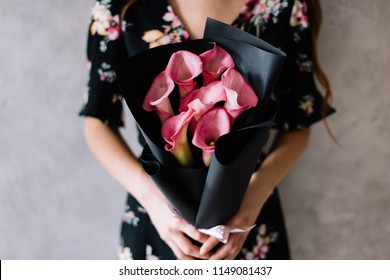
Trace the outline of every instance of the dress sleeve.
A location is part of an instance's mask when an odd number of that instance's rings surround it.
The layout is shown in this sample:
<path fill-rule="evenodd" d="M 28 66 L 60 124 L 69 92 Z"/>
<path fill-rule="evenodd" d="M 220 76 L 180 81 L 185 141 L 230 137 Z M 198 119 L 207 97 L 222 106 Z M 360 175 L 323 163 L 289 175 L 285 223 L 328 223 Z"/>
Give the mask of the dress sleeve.
<path fill-rule="evenodd" d="M 323 98 L 315 85 L 312 58 L 311 35 L 310 24 L 308 20 L 308 14 L 306 0 L 295 0 L 292 9 L 289 21 L 285 50 L 287 57 L 285 65 L 280 75 L 278 83 L 275 90 L 275 97 L 279 104 L 279 112 L 275 121 L 279 130 L 284 131 L 294 131 L 306 128 L 322 119 L 321 108 Z M 336 111 L 330 107 L 324 116 L 327 116 Z"/>
<path fill-rule="evenodd" d="M 89 69 L 89 80 L 86 92 L 84 98 L 84 103 L 79 114 L 81 116 L 87 116 L 96 117 L 106 124 L 117 126 L 123 126 L 123 118 L 122 99 L 119 88 L 116 82 L 116 78 L 114 72 L 114 67 L 126 57 L 126 51 L 120 26 L 120 13 L 121 9 L 118 3 L 124 1 L 114 0 L 98 0 L 92 10 L 92 14 L 87 43 L 87 65 Z"/>

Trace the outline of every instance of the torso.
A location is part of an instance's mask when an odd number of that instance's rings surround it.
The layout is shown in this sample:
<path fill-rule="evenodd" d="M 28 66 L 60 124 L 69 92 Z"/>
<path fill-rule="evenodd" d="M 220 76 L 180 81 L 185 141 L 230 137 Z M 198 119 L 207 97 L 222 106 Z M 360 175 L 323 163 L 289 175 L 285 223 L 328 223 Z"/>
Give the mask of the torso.
<path fill-rule="evenodd" d="M 175 12 L 180 19 L 185 29 L 190 35 L 192 39 L 198 39 L 203 37 L 203 32 L 207 16 L 229 24 L 233 23 L 237 18 L 241 10 L 248 1 L 249 0 L 198 0 L 194 1 L 182 0 L 168 0 L 168 2 L 172 7 Z"/>

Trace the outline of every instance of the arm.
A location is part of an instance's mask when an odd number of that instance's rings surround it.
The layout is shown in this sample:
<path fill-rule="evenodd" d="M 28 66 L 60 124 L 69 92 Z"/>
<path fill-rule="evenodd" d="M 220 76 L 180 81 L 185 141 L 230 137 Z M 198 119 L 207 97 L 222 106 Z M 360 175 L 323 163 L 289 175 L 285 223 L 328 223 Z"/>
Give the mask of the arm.
<path fill-rule="evenodd" d="M 209 256 L 200 256 L 199 251 L 199 247 L 192 244 L 186 235 L 202 243 L 208 238 L 182 219 L 176 218 L 169 208 L 163 195 L 150 178 L 144 171 L 138 160 L 130 150 L 121 136 L 117 128 L 107 126 L 97 119 L 92 117 L 85 118 L 84 132 L 86 141 L 91 151 L 109 173 L 114 178 L 130 193 L 136 198 L 147 211 L 160 236 L 171 248 L 177 256 L 182 259 L 204 258 Z"/>
<path fill-rule="evenodd" d="M 195 240 L 202 242 L 206 240 L 206 236 L 202 234 L 182 219 L 175 218 L 168 206 L 164 196 L 145 172 L 137 159 L 128 147 L 116 127 L 122 125 L 122 102 L 118 95 L 120 90 L 115 80 L 114 67 L 127 58 L 128 54 L 124 38 L 120 28 L 119 18 L 125 1 L 102 1 L 96 1 L 92 14 L 87 49 L 87 56 L 90 63 L 90 76 L 88 84 L 88 96 L 79 115 L 86 116 L 84 130 L 87 143 L 93 154 L 116 180 L 141 203 L 148 213 L 161 238 L 169 245 L 178 258 L 189 259 L 196 257 L 200 258 L 199 247 L 192 244 L 188 236 Z"/>
<path fill-rule="evenodd" d="M 117 128 L 104 125 L 100 120 L 90 117 L 85 118 L 84 133 L 87 144 L 93 154 L 114 179 L 115 179 L 146 208 L 150 208 L 153 204 L 162 200 L 162 195 L 157 188 L 153 188 L 149 182 L 143 189 L 137 186 L 142 185 L 148 181 L 148 177 L 144 173 L 137 159 L 122 138 Z"/>
<path fill-rule="evenodd" d="M 290 170 L 306 148 L 309 138 L 310 132 L 310 128 L 301 131 L 284 133 L 280 135 L 273 150 L 264 161 L 260 169 L 254 173 L 251 179 L 240 208 L 237 214 L 229 221 L 228 225 L 242 227 L 247 227 L 254 224 L 264 204 L 273 191 L 276 186 Z M 242 248 L 248 233 L 233 233 L 230 237 L 227 243 L 219 248 L 209 259 L 234 259 Z M 201 246 L 201 253 L 207 253 L 219 242 L 215 238 L 211 237 Z"/>

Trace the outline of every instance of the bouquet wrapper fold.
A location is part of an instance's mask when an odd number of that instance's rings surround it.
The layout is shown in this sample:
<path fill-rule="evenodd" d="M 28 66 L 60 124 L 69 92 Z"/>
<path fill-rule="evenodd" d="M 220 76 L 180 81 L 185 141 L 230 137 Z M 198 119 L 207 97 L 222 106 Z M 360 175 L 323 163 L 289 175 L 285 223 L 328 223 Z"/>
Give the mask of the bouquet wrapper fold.
<path fill-rule="evenodd" d="M 286 55 L 278 49 L 245 32 L 212 19 L 208 19 L 205 30 L 205 39 L 190 41 L 162 46 L 147 50 L 132 57 L 117 67 L 115 71 L 122 94 L 146 142 L 140 159 L 145 170 L 151 177 L 181 217 L 196 227 L 206 229 L 225 224 L 238 211 L 250 179 L 267 138 L 278 108 L 270 97 Z M 234 59 L 236 68 L 253 87 L 259 100 L 257 106 L 246 111 L 236 121 L 233 131 L 219 138 L 215 145 L 215 149 L 209 168 L 203 167 L 185 168 L 179 165 L 175 158 L 168 152 L 164 148 L 165 143 L 161 135 L 161 123 L 156 113 L 146 112 L 142 107 L 143 101 L 155 77 L 165 69 L 171 55 L 176 51 L 185 50 L 200 54 L 213 48 L 213 43 L 216 43 L 226 50 Z"/>

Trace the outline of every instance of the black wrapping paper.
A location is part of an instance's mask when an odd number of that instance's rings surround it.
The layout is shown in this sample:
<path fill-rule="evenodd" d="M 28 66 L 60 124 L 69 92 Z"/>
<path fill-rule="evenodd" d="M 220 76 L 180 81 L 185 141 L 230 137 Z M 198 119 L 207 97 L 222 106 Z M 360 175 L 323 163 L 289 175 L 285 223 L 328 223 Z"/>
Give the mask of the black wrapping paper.
<path fill-rule="evenodd" d="M 270 99 L 271 93 L 284 62 L 285 57 L 284 53 L 261 40 L 245 32 L 209 18 L 206 25 L 204 39 L 190 41 L 157 47 L 133 56 L 116 68 L 116 76 L 124 98 L 146 142 L 141 159 L 144 168 L 176 210 L 184 219 L 198 228 L 207 228 L 224 224 L 238 211 L 253 171 L 267 138 L 276 110 L 274 102 Z M 237 119 L 232 132 L 220 137 L 216 143 L 215 150 L 209 168 L 200 165 L 189 168 L 182 167 L 171 154 L 164 149 L 165 143 L 161 134 L 161 123 L 157 115 L 153 112 L 146 112 L 142 107 L 142 103 L 155 77 L 165 69 L 171 55 L 176 51 L 185 50 L 200 54 L 213 48 L 213 43 L 216 43 L 226 50 L 234 59 L 236 68 L 253 87 L 259 99 L 258 105 L 248 110 Z"/>

